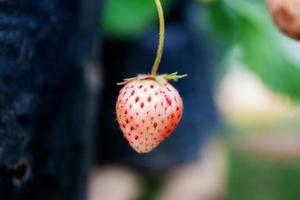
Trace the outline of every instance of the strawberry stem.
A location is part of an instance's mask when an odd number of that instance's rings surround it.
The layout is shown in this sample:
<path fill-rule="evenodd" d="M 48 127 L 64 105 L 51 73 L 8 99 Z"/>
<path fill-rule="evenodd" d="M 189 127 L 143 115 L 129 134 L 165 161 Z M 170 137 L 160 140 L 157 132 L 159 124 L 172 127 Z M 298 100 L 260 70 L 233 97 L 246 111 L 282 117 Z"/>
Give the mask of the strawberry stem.
<path fill-rule="evenodd" d="M 159 66 L 160 65 L 163 53 L 165 37 L 165 23 L 163 9 L 160 0 L 155 0 L 156 5 L 158 13 L 159 19 L 160 28 L 159 33 L 159 42 L 156 56 L 155 61 L 152 68 L 151 75 L 151 76 L 155 77 L 157 74 Z"/>
<path fill-rule="evenodd" d="M 180 79 L 187 77 L 187 75 L 180 75 L 179 76 L 177 72 L 170 74 L 163 74 L 159 75 L 157 74 L 159 66 L 160 65 L 163 53 L 165 37 L 165 23 L 163 9 L 160 0 L 155 0 L 156 5 L 158 13 L 159 19 L 160 28 L 159 33 L 159 42 L 156 56 L 151 72 L 151 74 L 141 75 L 135 77 L 124 79 L 123 82 L 117 83 L 117 85 L 124 85 L 132 81 L 137 80 L 154 80 L 158 82 L 162 85 L 166 85 L 169 81 L 177 81 Z"/>

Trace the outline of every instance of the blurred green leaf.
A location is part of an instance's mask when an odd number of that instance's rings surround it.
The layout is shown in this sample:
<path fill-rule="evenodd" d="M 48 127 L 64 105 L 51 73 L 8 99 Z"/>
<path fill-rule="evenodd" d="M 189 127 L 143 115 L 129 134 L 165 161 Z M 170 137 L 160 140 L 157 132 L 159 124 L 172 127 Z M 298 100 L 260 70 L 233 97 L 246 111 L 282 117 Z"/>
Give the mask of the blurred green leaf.
<path fill-rule="evenodd" d="M 242 53 L 241 58 L 248 68 L 258 76 L 265 84 L 276 92 L 284 94 L 295 100 L 300 100 L 300 69 L 298 63 L 290 59 L 287 53 L 284 49 L 277 31 L 271 21 L 265 8 L 264 1 L 248 0 L 217 0 L 207 6 L 208 18 L 210 21 L 212 30 L 220 40 L 224 41 L 226 50 L 228 50 L 234 46 L 238 46 Z"/>
<path fill-rule="evenodd" d="M 154 0 L 107 0 L 105 6 L 103 22 L 104 33 L 109 36 L 114 37 L 135 37 L 146 31 L 149 26 L 153 20 L 155 20 L 157 13 Z M 162 1 L 162 3 L 166 5 L 167 1 Z"/>

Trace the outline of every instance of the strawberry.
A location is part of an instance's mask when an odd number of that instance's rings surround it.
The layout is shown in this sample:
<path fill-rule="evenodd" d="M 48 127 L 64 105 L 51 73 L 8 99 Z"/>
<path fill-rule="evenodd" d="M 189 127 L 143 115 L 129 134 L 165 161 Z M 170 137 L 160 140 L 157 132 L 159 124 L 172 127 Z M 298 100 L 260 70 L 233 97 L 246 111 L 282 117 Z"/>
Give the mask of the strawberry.
<path fill-rule="evenodd" d="M 170 84 L 160 84 L 158 81 L 145 78 L 146 79 L 139 79 L 131 81 L 124 86 L 120 91 L 116 106 L 117 120 L 123 133 L 125 138 L 128 140 L 130 145 L 139 153 L 146 153 L 152 150 L 161 143 L 164 139 L 170 135 L 177 126 L 182 117 L 183 107 L 182 98 L 174 87 Z"/>
<path fill-rule="evenodd" d="M 177 75 L 177 73 L 158 75 L 157 73 L 159 65 L 161 61 L 163 51 L 165 35 L 164 19 L 162 6 L 160 0 L 155 0 L 160 20 L 160 33 L 159 44 L 155 61 L 150 74 L 127 79 L 118 85 L 125 85 L 121 90 L 118 97 L 116 105 L 116 110 L 117 120 L 125 138 L 128 140 L 130 145 L 139 153 L 145 153 L 149 152 L 159 145 L 162 141 L 170 135 L 177 126 L 182 117 L 183 107 L 182 99 L 177 90 L 167 81 L 177 81 L 178 79 L 186 77 L 186 75 Z"/>
<path fill-rule="evenodd" d="M 269 11 L 273 18 L 273 20 L 279 29 L 288 36 L 292 38 L 300 40 L 300 11 L 299 13 L 300 7 L 300 0 L 268 0 L 267 3 Z"/>

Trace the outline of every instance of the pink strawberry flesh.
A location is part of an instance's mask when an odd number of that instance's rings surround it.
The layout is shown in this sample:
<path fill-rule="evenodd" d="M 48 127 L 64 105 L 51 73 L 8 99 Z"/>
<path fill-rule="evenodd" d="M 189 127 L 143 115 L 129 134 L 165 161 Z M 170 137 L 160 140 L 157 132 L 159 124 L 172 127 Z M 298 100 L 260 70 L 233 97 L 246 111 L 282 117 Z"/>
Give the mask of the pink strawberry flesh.
<path fill-rule="evenodd" d="M 182 98 L 174 87 L 170 84 L 162 85 L 154 80 L 135 80 L 126 84 L 121 90 L 118 97 L 116 108 L 117 120 L 125 138 L 126 138 L 133 149 L 139 153 L 146 153 L 151 151 L 156 147 L 172 133 L 177 126 L 182 117 L 183 107 Z"/>

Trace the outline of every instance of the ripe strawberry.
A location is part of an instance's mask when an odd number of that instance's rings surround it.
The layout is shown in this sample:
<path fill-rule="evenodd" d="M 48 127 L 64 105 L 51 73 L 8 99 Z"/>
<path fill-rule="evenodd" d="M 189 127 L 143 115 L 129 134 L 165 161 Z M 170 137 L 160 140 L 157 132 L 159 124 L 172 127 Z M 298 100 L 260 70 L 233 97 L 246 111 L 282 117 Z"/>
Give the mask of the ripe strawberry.
<path fill-rule="evenodd" d="M 300 40 L 300 0 L 268 0 L 267 2 L 269 11 L 273 18 L 273 20 L 280 30 L 288 36 L 292 38 Z"/>
<path fill-rule="evenodd" d="M 168 81 L 176 81 L 187 76 L 188 75 L 177 75 L 177 73 L 158 75 L 157 72 L 162 57 L 164 44 L 165 35 L 164 18 L 162 6 L 160 0 L 155 0 L 158 12 L 160 24 L 159 44 L 158 46 L 157 55 L 151 70 L 151 75 L 147 75 L 126 79 L 120 85 L 126 84 L 121 91 L 120 91 L 116 106 L 117 120 L 123 133 L 125 138 L 129 141 L 130 145 L 139 153 L 146 153 L 151 151 L 163 141 L 167 137 L 168 137 L 177 126 L 182 116 L 183 104 L 181 97 L 177 91 Z"/>
<path fill-rule="evenodd" d="M 129 141 L 130 145 L 139 153 L 148 153 L 161 143 L 164 139 L 170 135 L 177 126 L 182 117 L 183 107 L 182 98 L 174 87 L 168 83 L 162 84 L 155 80 L 144 78 L 138 78 L 128 82 L 120 91 L 116 106 L 117 120 L 125 138 Z"/>

